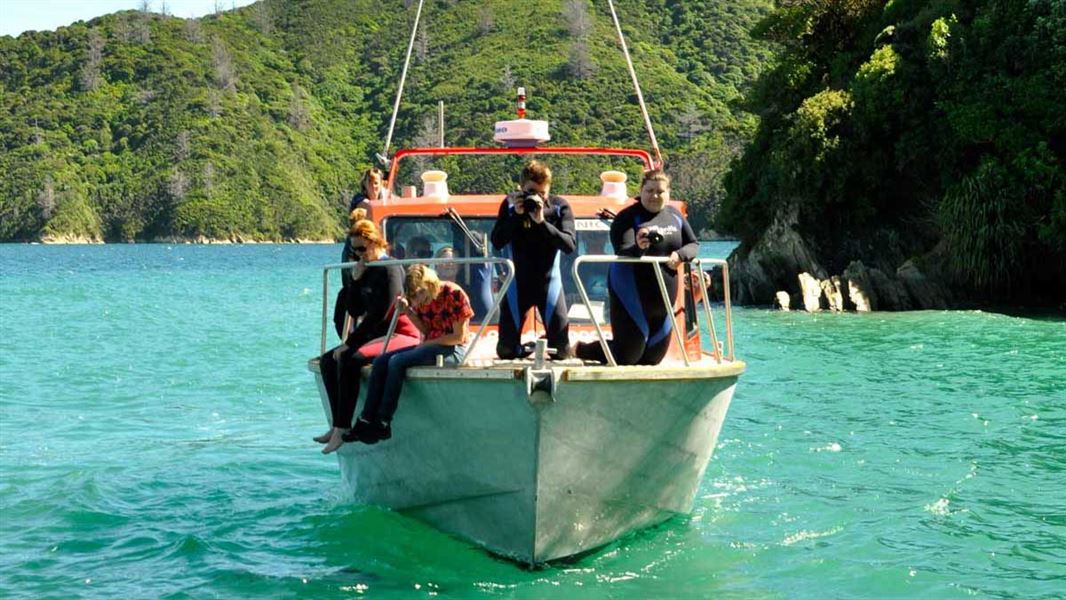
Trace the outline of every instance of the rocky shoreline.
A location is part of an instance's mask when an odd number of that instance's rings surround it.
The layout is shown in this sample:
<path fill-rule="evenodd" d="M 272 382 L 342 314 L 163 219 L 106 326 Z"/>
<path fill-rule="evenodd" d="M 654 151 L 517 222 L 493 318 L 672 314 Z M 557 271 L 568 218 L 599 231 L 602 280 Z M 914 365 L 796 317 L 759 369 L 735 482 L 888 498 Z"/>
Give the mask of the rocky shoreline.
<path fill-rule="evenodd" d="M 869 267 L 859 260 L 851 261 L 841 273 L 829 273 L 819 262 L 814 253 L 797 230 L 797 217 L 795 211 L 778 215 L 757 243 L 749 248 L 739 247 L 728 259 L 733 301 L 742 305 L 775 305 L 785 310 L 802 309 L 811 312 L 826 310 L 841 312 L 897 311 L 957 308 L 960 301 L 945 283 L 937 249 L 918 260 L 906 260 L 893 271 Z"/>
<path fill-rule="evenodd" d="M 114 243 L 159 244 L 201 244 L 205 245 L 252 244 L 330 244 L 341 243 L 337 239 L 288 238 L 271 240 L 258 240 L 246 238 L 236 234 L 229 238 L 211 238 L 204 236 L 189 237 L 175 236 L 166 236 L 147 240 L 109 241 L 94 237 L 73 235 L 48 235 L 43 236 L 35 242 L 29 242 L 51 245 L 77 245 Z"/>

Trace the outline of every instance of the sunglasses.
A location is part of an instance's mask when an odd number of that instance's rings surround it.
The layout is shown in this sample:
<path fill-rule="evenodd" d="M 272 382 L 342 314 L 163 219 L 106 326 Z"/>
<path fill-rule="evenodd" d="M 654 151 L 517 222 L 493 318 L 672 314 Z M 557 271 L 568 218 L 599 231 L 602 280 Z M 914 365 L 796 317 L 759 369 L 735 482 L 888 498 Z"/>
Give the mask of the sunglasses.
<path fill-rule="evenodd" d="M 354 253 L 361 254 L 365 252 L 367 248 L 365 247 L 367 246 L 352 246 L 351 249 Z"/>

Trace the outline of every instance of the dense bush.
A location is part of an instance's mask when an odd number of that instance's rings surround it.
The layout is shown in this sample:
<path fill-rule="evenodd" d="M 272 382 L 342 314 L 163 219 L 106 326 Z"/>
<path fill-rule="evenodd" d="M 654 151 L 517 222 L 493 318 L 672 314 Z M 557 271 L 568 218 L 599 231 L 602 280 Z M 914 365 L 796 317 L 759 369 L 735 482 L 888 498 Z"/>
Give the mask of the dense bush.
<path fill-rule="evenodd" d="M 875 262 L 886 251 L 920 256 L 938 245 L 952 279 L 982 296 L 1002 299 L 1033 294 L 1061 294 L 1066 278 L 1066 119 L 1062 98 L 1066 83 L 1066 4 L 1058 0 L 800 0 L 782 4 L 756 27 L 756 34 L 783 49 L 746 98 L 746 108 L 762 117 L 753 142 L 735 162 L 725 180 L 726 195 L 718 225 L 741 235 L 749 247 L 782 209 L 799 207 L 801 229 L 831 271 L 838 272 L 853 258 Z M 895 240 L 898 249 L 870 243 L 877 238 Z"/>
<path fill-rule="evenodd" d="M 45 32 L 0 39 L 0 240 L 31 240 L 52 234 L 127 241 L 173 236 L 248 239 L 329 238 L 341 233 L 342 212 L 361 172 L 382 148 L 414 8 L 412 2 L 400 0 L 264 0 L 248 7 L 192 20 L 128 11 Z M 529 88 L 531 116 L 552 121 L 553 143 L 648 147 L 646 138 L 606 6 L 582 1 L 492 0 L 484 2 L 428 2 L 392 148 L 433 143 L 437 100 L 446 101 L 447 140 L 450 145 L 491 144 L 493 121 L 512 116 L 515 85 Z M 617 3 L 667 159 L 698 155 L 713 176 L 688 197 L 705 225 L 720 194 L 720 176 L 731 155 L 716 148 L 739 148 L 754 130 L 754 119 L 730 106 L 767 56 L 766 44 L 751 41 L 746 32 L 769 8 L 768 0 L 720 0 L 696 3 L 655 0 L 624 0 Z M 452 172 L 453 190 L 468 184 L 505 186 L 507 174 L 492 178 L 482 171 Z M 573 182 L 595 179 L 568 172 L 567 161 L 558 162 Z"/>

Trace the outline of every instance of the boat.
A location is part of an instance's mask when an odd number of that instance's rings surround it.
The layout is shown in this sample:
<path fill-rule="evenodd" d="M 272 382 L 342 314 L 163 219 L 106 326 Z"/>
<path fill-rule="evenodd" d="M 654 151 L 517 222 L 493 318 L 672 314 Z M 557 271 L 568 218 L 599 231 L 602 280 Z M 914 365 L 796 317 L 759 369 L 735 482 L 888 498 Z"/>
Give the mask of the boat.
<path fill-rule="evenodd" d="M 664 262 L 665 258 L 625 258 L 604 254 L 611 216 L 633 201 L 625 186 L 633 164 L 601 172 L 598 190 L 586 195 L 562 193 L 574 211 L 579 247 L 566 266 L 572 340 L 603 343 L 609 364 L 586 364 L 579 360 L 547 361 L 535 309 L 526 315 L 522 338 L 537 346 L 532 358 L 521 360 L 496 360 L 495 318 L 515 269 L 509 258 L 492 254 L 487 239 L 504 194 L 499 190 L 450 192 L 447 170 L 422 166 L 467 158 L 516 160 L 591 157 L 598 163 L 635 163 L 636 169 L 649 169 L 663 163 L 652 133 L 654 155 L 643 149 L 550 146 L 547 123 L 524 118 L 521 89 L 519 119 L 496 124 L 497 146 L 407 148 L 389 156 L 384 198 L 370 201 L 369 213 L 395 249 L 395 258 L 374 263 L 449 265 L 474 301 L 476 315 L 468 351 L 460 365 L 411 368 L 393 423 L 393 438 L 375 445 L 345 444 L 337 453 L 345 495 L 354 502 L 393 509 L 522 564 L 536 565 L 588 552 L 635 531 L 690 512 L 745 363 L 735 358 L 727 267 L 724 261 L 696 260 L 687 265 L 676 297 L 668 297 L 658 268 L 660 289 L 675 318 L 670 351 L 657 366 L 617 366 L 606 344 L 612 334 L 607 319 L 604 267 L 613 262 Z M 323 266 L 321 353 L 327 349 L 331 311 L 330 276 L 351 263 Z M 717 267 L 725 293 L 723 311 L 710 305 L 705 266 Z M 453 248 L 453 259 L 405 256 L 419 237 L 433 249 Z M 315 376 L 327 422 L 331 413 L 316 356 L 307 365 Z M 716 320 L 724 323 L 724 339 L 718 339 Z"/>

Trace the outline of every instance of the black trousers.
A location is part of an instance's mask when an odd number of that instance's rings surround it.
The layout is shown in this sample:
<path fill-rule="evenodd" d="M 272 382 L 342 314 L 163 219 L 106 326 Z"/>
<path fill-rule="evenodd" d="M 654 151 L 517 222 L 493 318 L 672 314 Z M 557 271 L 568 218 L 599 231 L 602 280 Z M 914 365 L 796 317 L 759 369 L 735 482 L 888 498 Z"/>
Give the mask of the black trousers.
<path fill-rule="evenodd" d="M 344 429 L 351 427 L 356 405 L 358 401 L 361 378 L 361 369 L 373 360 L 358 353 L 358 348 L 348 347 L 341 355 L 339 360 L 333 359 L 333 349 L 320 356 L 320 370 L 331 408 L 333 426 Z"/>
<path fill-rule="evenodd" d="M 568 309 L 560 278 L 555 278 L 547 285 L 523 285 L 516 280 L 508 290 L 501 307 L 501 314 L 498 324 L 499 340 L 497 346 L 497 355 L 502 359 L 522 358 L 530 354 L 521 347 L 520 327 L 527 312 L 531 307 L 537 307 L 546 326 L 547 345 L 554 350 L 554 354 L 565 354 L 569 352 L 569 324 L 567 315 Z"/>

